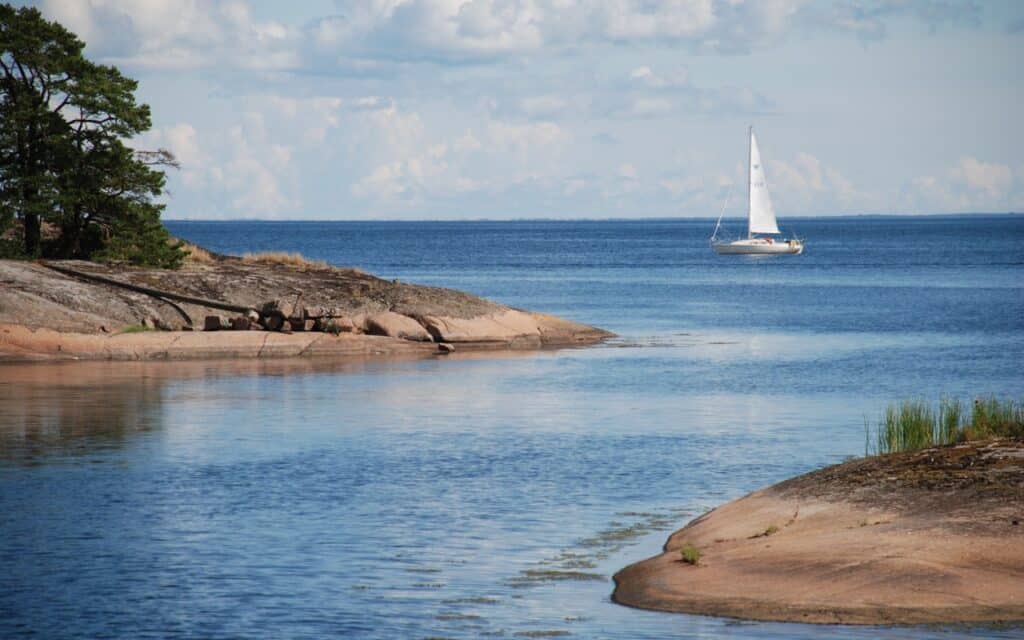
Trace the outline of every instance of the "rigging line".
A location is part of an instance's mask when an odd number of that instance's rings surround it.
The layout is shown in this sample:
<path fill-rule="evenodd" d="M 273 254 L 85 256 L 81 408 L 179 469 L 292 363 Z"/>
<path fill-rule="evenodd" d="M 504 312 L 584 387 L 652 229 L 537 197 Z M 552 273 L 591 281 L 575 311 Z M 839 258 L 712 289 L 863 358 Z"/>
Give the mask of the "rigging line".
<path fill-rule="evenodd" d="M 720 227 L 721 221 L 724 215 L 724 213 L 731 197 L 731 194 L 729 194 L 726 199 L 724 203 L 718 219 L 713 233 L 710 240 L 714 241 L 717 237 L 717 233 Z"/>

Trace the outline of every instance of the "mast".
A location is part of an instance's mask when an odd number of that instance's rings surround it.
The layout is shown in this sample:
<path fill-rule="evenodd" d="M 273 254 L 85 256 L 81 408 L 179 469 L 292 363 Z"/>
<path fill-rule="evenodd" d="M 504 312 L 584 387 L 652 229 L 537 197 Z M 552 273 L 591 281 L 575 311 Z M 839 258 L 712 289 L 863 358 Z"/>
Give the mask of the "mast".
<path fill-rule="evenodd" d="M 750 230 L 751 216 L 751 207 L 752 201 L 751 197 L 752 181 L 752 142 L 753 136 L 751 124 L 748 129 L 748 210 L 748 239 L 754 236 Z"/>

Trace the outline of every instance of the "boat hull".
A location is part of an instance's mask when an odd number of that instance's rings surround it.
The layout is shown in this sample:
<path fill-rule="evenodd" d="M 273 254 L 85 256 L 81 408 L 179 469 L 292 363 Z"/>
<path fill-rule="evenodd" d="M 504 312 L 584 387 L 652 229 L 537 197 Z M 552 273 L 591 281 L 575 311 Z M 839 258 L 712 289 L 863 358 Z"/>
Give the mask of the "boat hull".
<path fill-rule="evenodd" d="M 798 255 L 802 253 L 804 247 L 802 242 L 798 240 L 769 241 L 765 239 L 757 238 L 753 239 L 738 240 L 733 242 L 716 242 L 711 245 L 719 255 Z"/>

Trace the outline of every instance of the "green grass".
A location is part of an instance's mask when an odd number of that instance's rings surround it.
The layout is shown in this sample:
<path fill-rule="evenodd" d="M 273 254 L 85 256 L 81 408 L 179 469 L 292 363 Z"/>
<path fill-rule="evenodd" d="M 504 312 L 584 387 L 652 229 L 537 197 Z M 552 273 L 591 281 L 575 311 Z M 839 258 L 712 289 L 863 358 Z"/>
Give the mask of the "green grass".
<path fill-rule="evenodd" d="M 882 454 L 914 450 L 935 446 L 996 437 L 1024 437 L 1024 404 L 991 396 L 975 399 L 969 416 L 960 399 L 943 396 L 935 408 L 923 399 L 904 400 L 888 406 L 874 428 L 866 419 L 865 424 L 865 455 Z"/>
<path fill-rule="evenodd" d="M 686 543 L 680 550 L 681 560 L 688 564 L 697 565 L 701 556 L 700 552 L 696 547 L 689 543 Z"/>

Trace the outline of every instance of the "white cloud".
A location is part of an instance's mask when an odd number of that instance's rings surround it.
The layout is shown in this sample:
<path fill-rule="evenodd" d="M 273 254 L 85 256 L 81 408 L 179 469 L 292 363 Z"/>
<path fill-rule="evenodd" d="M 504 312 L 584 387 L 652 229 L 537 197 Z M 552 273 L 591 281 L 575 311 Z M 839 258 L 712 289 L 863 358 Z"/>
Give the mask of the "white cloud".
<path fill-rule="evenodd" d="M 296 46 L 301 40 L 298 29 L 271 21 L 260 22 L 254 19 L 249 3 L 238 1 L 215 3 L 192 0 L 43 0 L 42 9 L 47 16 L 57 20 L 81 36 L 87 45 L 87 52 L 115 62 L 157 69 L 187 69 L 228 65 L 244 69 L 279 69 L 294 68 L 300 60 Z"/>
<path fill-rule="evenodd" d="M 661 188 L 667 191 L 675 198 L 688 198 L 697 202 L 713 202 L 722 198 L 724 193 L 728 191 L 736 182 L 727 175 L 718 173 L 710 174 L 693 174 L 682 176 L 663 177 L 658 183 Z M 734 198 L 732 204 L 738 203 L 738 198 Z"/>
<path fill-rule="evenodd" d="M 849 148 L 842 170 L 809 154 L 789 150 L 783 161 L 768 160 L 769 178 L 780 212 L 815 213 L 890 211 L 900 202 L 915 210 L 1004 209 L 1021 202 L 1022 168 L 960 155 L 958 148 L 971 148 L 980 157 L 997 157 L 989 125 L 961 130 L 947 142 L 953 152 L 945 166 L 915 180 L 902 171 L 934 162 L 910 139 L 883 161 L 868 160 L 855 130 L 893 131 L 897 120 L 920 125 L 913 115 L 936 101 L 909 95 L 935 95 L 963 84 L 953 73 L 938 80 L 914 76 L 928 90 L 901 93 L 905 116 L 852 120 L 848 109 L 879 107 L 880 86 L 902 86 L 893 74 L 848 89 L 847 111 L 821 96 L 836 95 L 828 74 L 851 63 L 848 50 L 867 55 L 887 46 L 844 47 L 841 41 L 904 37 L 915 21 L 931 29 L 970 24 L 977 14 L 971 4 L 924 0 L 842 0 L 834 3 L 788 0 L 337 0 L 334 15 L 315 17 L 313 5 L 259 5 L 243 0 L 40 0 L 45 13 L 83 35 L 89 57 L 116 64 L 141 81 L 139 95 L 153 106 L 155 129 L 138 141 L 144 147 L 167 146 L 183 161 L 182 171 L 170 172 L 171 215 L 279 216 L 444 215 L 477 207 L 476 215 L 490 215 L 500 206 L 519 215 L 716 214 L 725 188 L 744 179 L 725 169 L 737 160 L 721 141 L 761 119 L 796 145 L 808 144 L 803 136 L 830 136 L 827 149 Z M 807 79 L 786 77 L 789 69 L 772 61 L 793 59 L 791 42 L 814 64 L 796 65 Z M 895 61 L 913 46 L 925 60 L 940 47 L 903 38 Z M 748 58 L 713 59 L 711 55 L 751 53 Z M 986 35 L 956 41 L 963 50 Z M 1005 51 L 993 40 L 992 62 Z M 981 94 L 979 105 L 996 100 Z M 680 160 L 681 149 L 695 156 Z"/>
<path fill-rule="evenodd" d="M 816 157 L 806 152 L 798 152 L 792 160 L 776 160 L 767 165 L 769 184 L 772 194 L 778 201 L 780 209 L 803 213 L 834 213 L 861 212 L 875 204 L 872 194 L 857 189 L 852 182 L 837 169 L 826 165 Z"/>
<path fill-rule="evenodd" d="M 684 67 L 677 69 L 665 74 L 656 74 L 649 66 L 643 66 L 635 69 L 631 72 L 630 77 L 648 87 L 653 89 L 680 88 L 689 86 L 689 76 L 688 69 Z"/>
<path fill-rule="evenodd" d="M 337 2 L 339 15 L 324 16 L 302 25 L 257 19 L 248 1 L 236 0 L 220 3 L 203 0 L 41 0 L 45 12 L 81 35 L 90 46 L 90 51 L 120 62 L 153 68 L 176 69 L 230 66 L 252 70 L 336 67 L 357 63 L 489 60 L 505 56 L 573 51 L 583 46 L 657 44 L 683 47 L 702 52 L 740 52 L 775 44 L 790 36 L 810 30 L 834 30 L 865 39 L 884 38 L 886 21 L 897 16 L 911 16 L 934 29 L 943 24 L 978 24 L 979 8 L 970 3 L 957 4 L 932 0 L 854 1 L 824 4 L 801 0 L 591 0 L 583 3 L 566 0 L 374 0 Z"/>
<path fill-rule="evenodd" d="M 936 176 L 923 176 L 915 178 L 904 188 L 901 200 L 902 207 L 912 210 L 923 210 L 931 212 L 957 212 L 1002 211 L 1018 209 L 1024 205 L 1024 190 L 1020 189 L 1024 181 L 1024 168 L 1018 169 L 1018 179 L 1014 180 L 1014 172 L 1009 166 L 995 162 L 986 162 L 970 156 L 960 157 L 958 163 Z"/>
<path fill-rule="evenodd" d="M 979 191 L 991 198 L 998 199 L 1005 195 L 1013 181 L 1012 171 L 1009 166 L 1003 164 L 982 162 L 973 157 L 962 157 L 957 166 L 949 170 L 949 175 L 953 182 L 964 186 L 971 191 Z"/>
<path fill-rule="evenodd" d="M 379 206 L 394 206 L 398 200 L 415 206 L 429 200 L 444 200 L 470 192 L 498 192 L 542 175 L 540 169 L 549 168 L 569 137 L 561 127 L 551 122 L 520 123 L 489 119 L 478 122 L 474 128 L 448 134 L 440 133 L 417 112 L 406 112 L 394 103 L 386 108 L 372 112 L 364 123 L 361 136 L 372 141 L 376 160 L 350 188 L 351 195 Z"/>
<path fill-rule="evenodd" d="M 567 133 L 555 123 L 547 122 L 517 124 L 500 121 L 494 121 L 488 125 L 488 134 L 493 148 L 500 150 L 514 150 L 525 153 L 535 148 L 561 144 L 567 141 L 568 137 Z"/>

